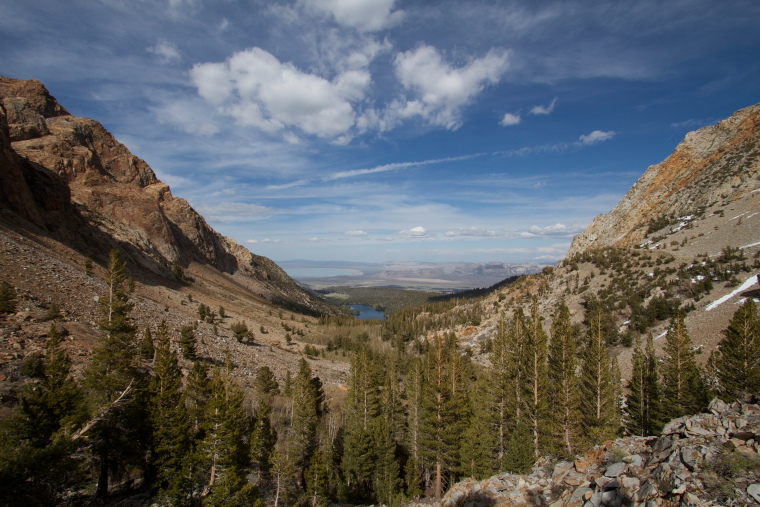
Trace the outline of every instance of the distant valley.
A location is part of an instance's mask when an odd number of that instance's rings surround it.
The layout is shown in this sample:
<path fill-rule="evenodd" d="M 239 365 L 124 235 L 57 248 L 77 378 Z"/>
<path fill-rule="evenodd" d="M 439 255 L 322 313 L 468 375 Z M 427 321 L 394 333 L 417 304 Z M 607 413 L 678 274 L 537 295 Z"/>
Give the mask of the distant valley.
<path fill-rule="evenodd" d="M 354 287 L 379 287 L 437 292 L 456 292 L 489 287 L 507 278 L 540 272 L 543 266 L 537 263 L 513 264 L 498 262 L 477 263 L 455 262 L 443 263 L 427 262 L 395 261 L 380 263 L 363 263 L 343 261 L 325 261 L 289 260 L 277 262 L 291 277 L 314 290 L 320 290 L 331 286 Z"/>

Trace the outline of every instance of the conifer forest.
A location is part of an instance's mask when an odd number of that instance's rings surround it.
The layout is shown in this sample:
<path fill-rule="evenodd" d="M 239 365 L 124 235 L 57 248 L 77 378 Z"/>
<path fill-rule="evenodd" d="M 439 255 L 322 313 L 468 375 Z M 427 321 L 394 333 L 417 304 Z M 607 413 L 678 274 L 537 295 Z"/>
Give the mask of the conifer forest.
<path fill-rule="evenodd" d="M 176 337 L 163 323 L 154 328 L 133 319 L 125 263 L 112 251 L 105 280 L 108 291 L 100 297 L 100 340 L 83 375 L 73 376 L 70 359 L 59 346 L 63 337 L 52 314 L 45 353 L 26 357 L 22 372 L 33 379 L 20 394 L 18 408 L 0 427 L 0 496 L 7 505 L 84 505 L 122 489 L 142 491 L 155 505 L 192 506 L 374 504 L 401 505 L 415 498 L 439 499 L 448 487 L 465 477 L 484 478 L 500 472 L 526 473 L 541 456 L 571 458 L 598 443 L 622 435 L 654 435 L 672 418 L 701 411 L 716 394 L 729 403 L 760 391 L 760 321 L 756 304 L 749 297 L 733 316 L 706 368 L 700 367 L 680 309 L 671 313 L 661 355 L 656 354 L 652 333 L 639 333 L 632 341 L 631 374 L 623 385 L 617 362 L 607 348 L 621 339 L 610 322 L 609 306 L 589 298 L 582 324 L 573 323 L 566 303 L 560 299 L 549 320 L 541 316 L 537 295 L 514 306 L 500 316 L 494 337 L 484 344 L 488 364 L 473 362 L 471 351 L 458 349 L 456 336 L 442 331 L 427 335 L 434 338 L 420 341 L 417 336 L 447 321 L 477 322 L 483 309 L 476 298 L 466 305 L 442 301 L 395 312 L 385 321 L 361 322 L 349 317 L 322 316 L 318 323 L 326 340 L 308 347 L 295 372 L 285 372 L 283 383 L 267 365 L 256 371 L 254 395 L 245 393 L 234 379 L 232 361 L 213 361 L 197 353 L 193 325 L 184 326 Z M 328 404 L 322 382 L 309 365 L 309 356 L 342 357 L 351 364 L 345 396 Z M 0 316 L 15 310 L 15 295 L 10 285 L 0 282 Z M 225 312 L 199 305 L 199 318 L 211 322 Z M 238 340 L 249 339 L 253 331 L 236 322 L 233 331 Z"/>

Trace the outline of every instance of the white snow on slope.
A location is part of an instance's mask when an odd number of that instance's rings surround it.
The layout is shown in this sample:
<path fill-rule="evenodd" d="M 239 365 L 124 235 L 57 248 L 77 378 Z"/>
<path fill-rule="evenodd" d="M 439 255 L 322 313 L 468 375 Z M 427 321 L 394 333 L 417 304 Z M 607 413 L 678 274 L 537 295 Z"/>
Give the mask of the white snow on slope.
<path fill-rule="evenodd" d="M 727 301 L 738 294 L 748 289 L 754 285 L 757 281 L 757 277 L 754 275 L 752 275 L 740 286 L 732 292 L 722 297 L 708 305 L 705 310 L 709 311 L 715 308 L 721 304 Z"/>

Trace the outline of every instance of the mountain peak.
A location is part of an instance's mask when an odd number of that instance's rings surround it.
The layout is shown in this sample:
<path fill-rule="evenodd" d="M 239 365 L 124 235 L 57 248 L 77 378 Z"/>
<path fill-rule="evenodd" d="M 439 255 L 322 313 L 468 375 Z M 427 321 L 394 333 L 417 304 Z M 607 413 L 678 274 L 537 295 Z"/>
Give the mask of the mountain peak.
<path fill-rule="evenodd" d="M 723 121 L 687 134 L 671 155 L 659 164 L 650 166 L 611 212 L 596 217 L 584 232 L 574 238 L 567 258 L 593 247 L 612 246 L 626 247 L 639 243 L 657 222 L 702 212 L 708 208 L 723 205 L 745 198 L 759 186 L 760 156 L 760 103 L 738 111 Z"/>

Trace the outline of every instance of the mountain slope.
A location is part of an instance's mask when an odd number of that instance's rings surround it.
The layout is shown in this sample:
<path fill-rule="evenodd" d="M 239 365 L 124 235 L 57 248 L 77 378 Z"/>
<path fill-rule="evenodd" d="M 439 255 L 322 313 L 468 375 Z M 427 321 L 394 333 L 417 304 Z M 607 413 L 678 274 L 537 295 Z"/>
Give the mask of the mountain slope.
<path fill-rule="evenodd" d="M 669 157 L 661 163 L 650 167 L 610 213 L 597 216 L 584 232 L 574 238 L 568 257 L 593 247 L 610 246 L 629 247 L 644 240 L 648 230 L 655 230 L 680 217 L 691 215 L 717 204 L 726 205 L 747 197 L 758 187 L 758 174 L 760 170 L 760 103 L 737 111 L 727 119 L 688 134 Z"/>
<path fill-rule="evenodd" d="M 174 264 L 187 268 L 196 264 L 212 268 L 226 274 L 256 297 L 307 313 L 334 313 L 334 309 L 305 291 L 271 260 L 253 254 L 233 241 L 216 233 L 185 200 L 172 195 L 168 186 L 160 181 L 146 163 L 133 155 L 96 121 L 72 116 L 36 81 L 21 81 L 0 77 L 0 165 L 0 205 L 4 222 L 50 236 L 94 259 L 103 261 L 111 247 L 119 248 L 132 262 L 150 274 L 171 280 L 170 267 Z"/>

